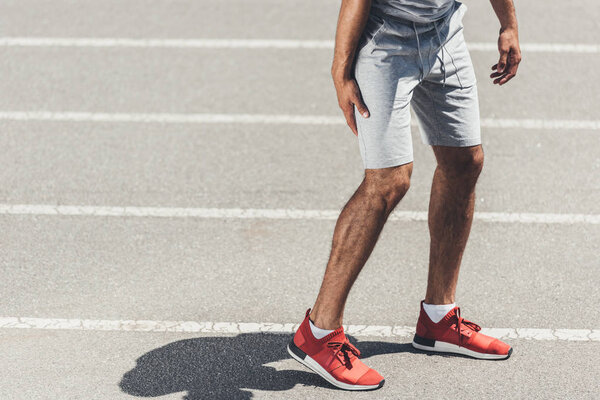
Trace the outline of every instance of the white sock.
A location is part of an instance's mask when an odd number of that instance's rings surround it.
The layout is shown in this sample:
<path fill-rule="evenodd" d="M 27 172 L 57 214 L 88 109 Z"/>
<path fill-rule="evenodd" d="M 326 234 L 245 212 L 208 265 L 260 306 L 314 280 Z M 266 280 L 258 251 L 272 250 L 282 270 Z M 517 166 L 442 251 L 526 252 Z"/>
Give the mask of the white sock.
<path fill-rule="evenodd" d="M 321 339 L 326 336 L 330 333 L 334 331 L 335 330 L 329 330 L 323 329 L 316 327 L 310 319 L 309 320 L 310 328 L 313 335 L 316 339 Z"/>
<path fill-rule="evenodd" d="M 455 303 L 450 304 L 438 305 L 434 305 L 423 303 L 423 307 L 428 316 L 432 321 L 432 322 L 437 323 L 443 319 L 447 314 L 451 310 L 456 307 Z"/>

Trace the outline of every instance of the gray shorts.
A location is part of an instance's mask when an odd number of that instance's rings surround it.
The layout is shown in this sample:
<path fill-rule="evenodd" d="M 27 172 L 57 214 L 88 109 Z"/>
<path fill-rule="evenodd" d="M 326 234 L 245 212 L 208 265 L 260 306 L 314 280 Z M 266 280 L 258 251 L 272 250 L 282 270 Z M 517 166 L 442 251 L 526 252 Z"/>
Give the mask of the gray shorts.
<path fill-rule="evenodd" d="M 364 119 L 356 109 L 356 116 L 360 150 L 365 169 L 385 168 L 413 162 L 410 104 L 418 118 L 422 140 L 425 144 L 460 147 L 477 145 L 481 143 L 478 99 L 475 74 L 463 34 L 462 19 L 467 7 L 463 4 L 456 2 L 454 8 L 443 18 L 435 22 L 424 24 L 414 23 L 378 13 L 373 8 L 360 41 L 355 62 L 355 77 L 371 117 Z"/>

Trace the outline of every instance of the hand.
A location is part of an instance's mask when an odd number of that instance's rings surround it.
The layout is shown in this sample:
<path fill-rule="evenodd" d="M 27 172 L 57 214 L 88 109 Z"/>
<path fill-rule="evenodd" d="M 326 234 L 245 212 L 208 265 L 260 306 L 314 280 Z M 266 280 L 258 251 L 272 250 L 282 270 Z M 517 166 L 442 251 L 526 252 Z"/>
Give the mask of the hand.
<path fill-rule="evenodd" d="M 337 94 L 339 105 L 343 112 L 347 123 L 350 128 L 355 135 L 358 136 L 354 107 L 355 105 L 360 113 L 364 118 L 368 118 L 370 114 L 366 106 L 363 101 L 358 85 L 355 79 L 346 77 L 336 77 L 335 74 L 333 79 Z"/>
<path fill-rule="evenodd" d="M 515 76 L 521 59 L 521 53 L 519 45 L 518 33 L 516 28 L 506 29 L 501 30 L 498 42 L 498 47 L 500 54 L 499 62 L 492 66 L 493 73 L 490 76 L 495 84 L 503 85 Z"/>

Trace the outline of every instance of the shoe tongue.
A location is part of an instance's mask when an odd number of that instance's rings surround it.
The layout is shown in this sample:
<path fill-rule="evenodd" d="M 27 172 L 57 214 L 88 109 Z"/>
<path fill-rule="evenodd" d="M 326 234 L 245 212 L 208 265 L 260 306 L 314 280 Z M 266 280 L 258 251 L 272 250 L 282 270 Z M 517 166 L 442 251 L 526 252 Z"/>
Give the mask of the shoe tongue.
<path fill-rule="evenodd" d="M 340 327 L 329 334 L 322 339 L 325 342 L 335 341 L 338 342 L 343 342 L 347 339 L 346 338 L 343 327 Z"/>

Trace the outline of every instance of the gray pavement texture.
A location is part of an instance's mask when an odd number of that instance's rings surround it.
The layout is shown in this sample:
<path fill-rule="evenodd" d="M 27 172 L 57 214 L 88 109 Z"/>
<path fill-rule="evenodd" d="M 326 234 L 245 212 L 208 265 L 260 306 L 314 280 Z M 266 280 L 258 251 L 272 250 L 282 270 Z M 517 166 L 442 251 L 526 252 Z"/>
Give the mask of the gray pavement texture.
<path fill-rule="evenodd" d="M 1 231 L 10 233 L 3 243 L 5 268 L 12 266 L 9 279 L 0 282 L 0 288 L 7 296 L 3 308 L 8 315 L 69 318 L 179 320 L 250 322 L 299 322 L 319 287 L 335 221 L 257 221 L 115 218 L 5 216 L 2 220 Z M 600 298 L 596 245 L 600 240 L 600 228 L 585 226 L 528 225 L 476 223 L 463 264 L 463 273 L 457 294 L 466 315 L 474 315 L 482 325 L 491 327 L 596 329 L 600 320 L 600 309 L 584 305 Z M 345 316 L 348 324 L 415 326 L 420 299 L 425 289 L 428 241 L 426 222 L 389 222 L 375 251 L 353 289 Z M 577 236 L 583 239 L 577 243 L 563 239 Z"/>
<path fill-rule="evenodd" d="M 379 338 L 363 338 L 352 341 L 362 349 L 364 359 L 387 376 L 385 387 L 375 392 L 351 393 L 336 390 L 288 356 L 285 347 L 291 336 L 278 334 L 245 334 L 224 336 L 112 332 L 101 332 L 91 335 L 86 332 L 30 332 L 0 331 L 0 340 L 8 345 L 0 362 L 0 375 L 4 382 L 18 382 L 18 385 L 4 385 L 2 394 L 8 398 L 58 398 L 112 399 L 145 398 L 198 400 L 211 398 L 228 399 L 265 398 L 329 399 L 350 398 L 354 399 L 453 398 L 468 396 L 475 399 L 597 399 L 600 386 L 598 379 L 590 379 L 590 374 L 597 369 L 597 355 L 600 350 L 600 343 L 565 342 L 558 346 L 555 342 L 515 341 L 513 357 L 503 362 L 490 362 L 450 356 L 431 355 L 414 350 L 407 340 L 383 340 Z"/>
<path fill-rule="evenodd" d="M 184 112 L 281 114 L 338 115 L 338 106 L 330 74 L 331 50 L 238 49 L 234 51 L 219 49 L 162 49 L 44 48 L 34 50 L 26 48 L 1 48 L 0 55 L 5 61 L 0 65 L 0 75 L 11 78 L 0 81 L 1 98 L 0 107 L 6 110 L 88 111 L 99 110 L 106 112 Z M 477 73 L 482 115 L 488 118 L 593 119 L 600 101 L 600 71 L 589 67 L 600 62 L 600 53 L 580 55 L 575 63 L 571 57 L 561 57 L 549 63 L 547 54 L 530 53 L 513 85 L 499 88 L 488 82 L 492 64 L 497 63 L 497 55 L 491 52 L 473 52 L 472 57 Z M 552 86 L 547 84 L 549 76 L 553 77 Z M 518 100 L 507 101 L 507 97 Z"/>
<path fill-rule="evenodd" d="M 340 209 L 362 179 L 362 165 L 355 137 L 343 126 L 186 125 L 34 122 L 5 122 L 0 147 L 4 150 L 0 202 L 19 203 L 160 206 Z M 600 210 L 598 195 L 600 188 L 600 157 L 592 149 L 598 145 L 598 131 L 561 131 L 484 129 L 483 138 L 486 163 L 478 187 L 477 211 L 598 214 Z M 435 161 L 430 148 L 422 144 L 416 128 L 413 137 L 415 160 L 411 187 L 399 209 L 426 211 Z M 66 142 L 71 151 L 65 152 Z"/>
<path fill-rule="evenodd" d="M 0 215 L 0 317 L 176 320 L 298 323 L 315 298 L 327 258 L 335 221 Z M 419 353 L 410 348 L 409 338 L 362 337 L 354 340 L 369 363 L 387 377 L 384 389 L 366 394 L 336 391 L 286 355 L 287 334 L 206 334 L 0 329 L 0 399 L 134 399 L 357 398 L 600 399 L 600 342 L 508 339 L 515 351 L 507 362 L 489 362 Z M 345 126 L 0 121 L 0 204 L 38 204 L 339 210 L 359 183 L 363 173 L 355 138 Z M 25 47 L 0 47 L 0 111 L 75 111 L 121 113 L 242 113 L 340 116 L 329 72 L 332 50 L 156 49 Z M 464 316 L 488 328 L 600 329 L 600 225 L 499 223 L 475 221 L 457 293 Z M 0 37 L 285 39 L 332 40 L 340 1 L 222 0 L 216 1 L 130 0 L 3 0 L 0 4 Z M 505 213 L 600 214 L 600 181 L 599 130 L 483 129 L 486 164 L 478 186 L 477 211 Z M 561 120 L 600 120 L 599 53 L 526 53 L 518 78 L 503 88 L 493 87 L 487 76 L 498 55 L 488 50 L 471 53 L 477 73 L 482 118 Z M 428 246 L 427 223 L 393 221 L 387 225 L 372 256 L 351 293 L 344 321 L 349 324 L 414 326 L 425 286 Z M 516 0 L 522 43 L 598 44 L 600 8 L 593 0 L 562 2 Z M 426 211 L 435 159 L 414 128 L 415 163 L 411 189 L 398 210 Z M 499 25 L 487 1 L 466 0 L 465 35 L 470 42 L 495 42 Z"/>

